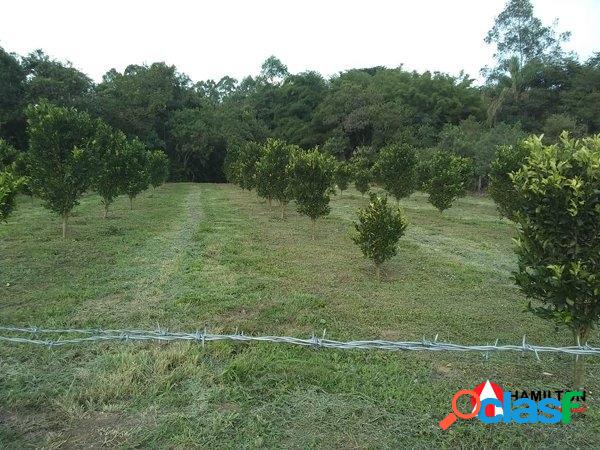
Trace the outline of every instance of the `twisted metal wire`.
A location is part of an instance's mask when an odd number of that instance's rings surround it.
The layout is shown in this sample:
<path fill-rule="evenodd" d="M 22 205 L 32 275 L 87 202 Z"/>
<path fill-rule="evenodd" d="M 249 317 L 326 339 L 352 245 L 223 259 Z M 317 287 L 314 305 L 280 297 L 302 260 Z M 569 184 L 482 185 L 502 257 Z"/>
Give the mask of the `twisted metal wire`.
<path fill-rule="evenodd" d="M 307 339 L 285 336 L 255 336 L 242 333 L 228 334 L 215 334 L 207 332 L 206 329 L 193 332 L 175 332 L 159 329 L 155 330 L 71 329 L 51 329 L 32 327 L 0 326 L 0 331 L 11 333 L 28 333 L 36 337 L 25 337 L 0 335 L 0 342 L 56 347 L 68 345 L 116 341 L 125 342 L 148 341 L 163 342 L 188 341 L 200 343 L 204 346 L 206 342 L 219 341 L 246 342 L 269 342 L 307 347 L 328 348 L 346 350 L 360 349 L 367 350 L 371 349 L 391 351 L 436 351 L 459 352 L 481 352 L 487 356 L 492 352 L 532 352 L 539 360 L 539 354 L 544 353 L 566 354 L 581 356 L 600 356 L 600 348 L 591 346 L 587 344 L 563 347 L 543 346 L 527 343 L 524 336 L 521 344 L 515 345 L 507 344 L 499 346 L 498 341 L 492 345 L 465 345 L 437 341 L 437 334 L 433 340 L 407 341 L 369 340 L 341 341 L 325 339 L 325 331 L 320 339 L 314 335 Z M 38 335 L 59 335 L 57 339 L 41 339 Z M 80 337 L 63 338 L 63 335 L 72 335 L 74 334 L 84 335 Z"/>

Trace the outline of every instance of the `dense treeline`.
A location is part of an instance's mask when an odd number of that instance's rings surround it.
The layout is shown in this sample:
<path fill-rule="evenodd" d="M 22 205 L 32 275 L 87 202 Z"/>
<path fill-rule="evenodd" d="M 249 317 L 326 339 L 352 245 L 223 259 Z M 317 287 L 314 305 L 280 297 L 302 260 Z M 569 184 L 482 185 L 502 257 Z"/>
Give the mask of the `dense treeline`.
<path fill-rule="evenodd" d="M 161 149 L 170 157 L 173 180 L 225 181 L 223 165 L 228 149 L 247 141 L 263 142 L 269 137 L 281 139 L 305 149 L 317 147 L 341 159 L 349 160 L 358 150 L 372 162 L 381 148 L 391 144 L 409 144 L 428 154 L 441 149 L 474 160 L 473 187 L 484 188 L 496 145 L 513 143 L 531 133 L 544 133 L 548 141 L 555 140 L 565 128 L 576 136 L 600 132 L 600 52 L 583 62 L 560 48 L 568 34 L 558 35 L 535 18 L 529 0 L 510 0 L 485 39 L 497 49 L 497 67 L 485 68 L 486 84 L 477 87 L 467 75 L 453 76 L 435 72 L 415 73 L 399 68 L 374 67 L 350 70 L 326 79 L 313 70 L 292 75 L 278 58 L 270 57 L 265 61 L 258 76 L 249 76 L 239 81 L 227 76 L 216 82 L 212 80 L 194 82 L 175 67 L 161 63 L 128 66 L 122 73 L 111 68 L 97 84 L 70 64 L 52 59 L 40 50 L 22 57 L 0 49 L 0 136 L 22 151 L 28 147 L 25 115 L 26 105 L 39 103 L 43 99 L 59 106 L 74 107 L 104 121 L 130 138 L 136 137 L 149 148 Z"/>

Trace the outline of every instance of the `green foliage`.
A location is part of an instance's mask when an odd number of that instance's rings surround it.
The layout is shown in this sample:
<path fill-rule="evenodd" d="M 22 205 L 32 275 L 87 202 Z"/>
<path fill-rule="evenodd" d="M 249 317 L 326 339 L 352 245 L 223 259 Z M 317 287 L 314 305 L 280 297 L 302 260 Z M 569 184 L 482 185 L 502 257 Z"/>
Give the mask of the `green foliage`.
<path fill-rule="evenodd" d="M 112 128 L 102 121 L 98 120 L 95 125 L 96 129 L 93 144 L 94 159 L 95 161 L 92 176 L 91 186 L 99 195 L 104 208 L 104 218 L 107 215 L 109 206 L 122 191 L 122 187 L 126 181 L 125 176 L 127 175 L 123 172 L 124 160 L 124 156 L 123 151 L 127 144 L 127 138 L 122 132 L 113 130 Z"/>
<path fill-rule="evenodd" d="M 516 282 L 528 298 L 539 301 L 541 306 L 533 307 L 529 304 L 529 309 L 537 315 L 569 328 L 582 344 L 587 341 L 590 331 L 600 319 L 600 135 L 581 140 L 574 140 L 564 133 L 560 143 L 545 147 L 540 137 L 533 137 L 524 142 L 530 151 L 526 164 L 512 176 L 521 207 L 515 217 L 520 227 L 516 251 L 518 257 L 518 270 L 515 275 Z M 583 374 L 576 365 L 575 379 L 576 387 L 582 387 Z"/>
<path fill-rule="evenodd" d="M 334 175 L 336 167 L 335 159 L 331 156 L 321 153 L 317 148 L 308 152 L 297 151 L 292 154 L 287 170 L 287 174 L 289 178 L 289 187 L 292 198 L 296 201 L 298 211 L 314 220 L 329 213 L 330 209 L 329 204 L 330 196 L 334 191 Z"/>
<path fill-rule="evenodd" d="M 339 190 L 342 192 L 348 188 L 349 184 L 353 177 L 352 166 L 348 162 L 344 161 L 339 161 L 336 165 L 334 175 L 334 181 Z"/>
<path fill-rule="evenodd" d="M 251 190 L 256 187 L 256 176 L 257 164 L 263 155 L 264 147 L 256 142 L 246 142 L 231 147 L 231 155 L 228 160 L 227 168 L 228 176 L 231 182 L 238 184 L 242 189 Z"/>
<path fill-rule="evenodd" d="M 395 144 L 384 147 L 379 153 L 377 160 L 373 168 L 374 178 L 382 185 L 384 189 L 398 200 L 402 198 L 407 197 L 414 192 L 416 183 L 415 179 L 416 173 L 417 158 L 415 149 L 409 144 Z"/>
<path fill-rule="evenodd" d="M 364 155 L 360 153 L 355 153 L 350 161 L 350 164 L 352 172 L 352 178 L 354 179 L 355 187 L 360 193 L 364 195 L 369 190 L 372 177 L 371 165 L 369 159 Z"/>
<path fill-rule="evenodd" d="M 30 175 L 29 184 L 33 193 L 41 199 L 46 207 L 63 218 L 63 236 L 66 235 L 66 222 L 73 208 L 90 184 L 94 161 L 94 152 L 93 145 L 95 126 L 88 114 L 69 108 L 57 107 L 44 101 L 27 109 L 29 144 L 28 162 Z"/>
<path fill-rule="evenodd" d="M 379 274 L 381 264 L 392 257 L 397 254 L 397 245 L 399 240 L 404 234 L 408 224 L 400 208 L 394 209 L 387 204 L 387 197 L 379 196 L 372 194 L 370 198 L 370 202 L 368 206 L 358 212 L 358 222 L 354 223 L 357 234 L 353 238 L 354 242 L 359 246 L 365 256 L 373 261 Z"/>
<path fill-rule="evenodd" d="M 5 140 L 0 138 L 0 171 L 2 171 L 13 167 L 20 153 L 11 145 Z"/>
<path fill-rule="evenodd" d="M 466 189 L 472 169 L 472 165 L 471 160 L 450 154 L 450 153 L 440 151 L 433 154 L 429 163 L 428 174 L 429 177 L 424 186 L 425 191 L 429 194 L 428 201 L 441 212 L 451 207 L 453 202 L 458 198 L 466 194 Z"/>
<path fill-rule="evenodd" d="M 543 142 L 546 144 L 553 144 L 559 142 L 561 136 L 564 131 L 569 132 L 569 135 L 575 138 L 582 138 L 586 133 L 585 126 L 579 124 L 575 118 L 570 116 L 567 114 L 552 114 L 546 118 L 543 128 Z"/>
<path fill-rule="evenodd" d="M 167 155 L 161 150 L 156 150 L 148 152 L 148 163 L 149 183 L 155 188 L 160 186 L 167 181 L 169 174 L 169 161 Z"/>
<path fill-rule="evenodd" d="M 23 179 L 18 177 L 8 170 L 0 171 L 0 222 L 5 222 L 15 206 L 15 199 Z"/>
<path fill-rule="evenodd" d="M 133 209 L 133 199 L 138 195 L 149 187 L 150 182 L 148 158 L 148 152 L 144 144 L 136 138 L 129 140 L 123 149 L 123 156 L 122 165 L 123 175 L 122 193 L 126 194 L 130 200 L 130 208 Z"/>
<path fill-rule="evenodd" d="M 462 157 L 473 159 L 473 174 L 475 178 L 472 184 L 481 193 L 488 178 L 492 159 L 494 158 L 497 147 L 501 145 L 515 145 L 527 137 L 518 124 L 512 125 L 500 123 L 490 127 L 469 117 L 469 119 L 461 121 L 459 125 L 447 124 L 440 134 L 438 146 L 441 150 L 447 151 Z"/>
<path fill-rule="evenodd" d="M 256 164 L 256 172 L 255 181 L 258 195 L 264 198 L 278 200 L 283 206 L 290 200 L 289 181 L 287 174 L 287 167 L 293 152 L 298 150 L 295 146 L 289 145 L 282 140 L 274 139 L 268 139 L 265 143 L 261 157 Z"/>
<path fill-rule="evenodd" d="M 511 146 L 501 146 L 497 148 L 495 159 L 491 162 L 489 193 L 494 201 L 501 216 L 514 220 L 516 211 L 520 208 L 520 202 L 511 178 L 511 174 L 519 170 L 526 161 L 529 151 L 529 147 L 522 144 Z"/>
<path fill-rule="evenodd" d="M 486 44 L 496 44 L 497 52 L 495 56 L 501 64 L 513 56 L 516 56 L 521 64 L 529 60 L 550 55 L 556 56 L 561 53 L 560 44 L 570 38 L 570 33 L 557 34 L 552 27 L 544 26 L 540 20 L 534 16 L 531 0 L 508 0 L 503 11 L 498 15 L 492 28 L 488 33 L 485 39 Z"/>

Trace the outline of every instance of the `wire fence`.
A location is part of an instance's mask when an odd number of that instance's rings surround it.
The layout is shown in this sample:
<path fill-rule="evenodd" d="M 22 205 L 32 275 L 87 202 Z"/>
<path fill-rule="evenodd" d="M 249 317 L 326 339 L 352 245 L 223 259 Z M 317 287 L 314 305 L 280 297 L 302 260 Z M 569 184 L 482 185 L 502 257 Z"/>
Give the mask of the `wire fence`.
<path fill-rule="evenodd" d="M 218 334 L 210 333 L 205 329 L 192 332 L 172 332 L 164 329 L 150 330 L 74 329 L 51 329 L 32 327 L 0 326 L 0 342 L 55 347 L 78 344 L 108 342 L 140 342 L 144 341 L 159 342 L 168 342 L 185 341 L 199 343 L 204 346 L 208 342 L 220 341 L 241 342 L 267 342 L 297 346 L 346 350 L 353 350 L 416 351 L 453 352 L 474 352 L 483 353 L 486 357 L 492 352 L 510 352 L 533 353 L 539 361 L 541 353 L 566 354 L 580 356 L 600 356 L 600 348 L 591 346 L 586 343 L 567 347 L 540 346 L 528 343 L 524 336 L 521 343 L 516 345 L 507 344 L 499 345 L 498 340 L 494 344 L 478 345 L 465 345 L 438 341 L 437 334 L 433 340 L 409 341 L 369 340 L 341 341 L 325 339 L 325 330 L 320 338 L 315 335 L 307 339 L 285 336 L 258 336 L 235 332 L 234 334 Z M 54 339 L 41 339 L 45 336 L 55 336 Z"/>

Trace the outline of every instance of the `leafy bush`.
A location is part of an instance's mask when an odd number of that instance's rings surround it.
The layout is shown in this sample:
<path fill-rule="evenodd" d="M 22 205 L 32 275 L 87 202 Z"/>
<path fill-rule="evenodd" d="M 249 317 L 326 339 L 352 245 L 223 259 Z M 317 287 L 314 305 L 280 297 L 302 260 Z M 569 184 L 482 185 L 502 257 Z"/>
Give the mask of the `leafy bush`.
<path fill-rule="evenodd" d="M 344 161 L 339 161 L 336 165 L 334 173 L 334 181 L 341 193 L 348 189 L 349 184 L 352 178 L 352 168 L 348 162 Z"/>
<path fill-rule="evenodd" d="M 148 156 L 148 161 L 149 183 L 155 188 L 159 187 L 167 181 L 169 174 L 169 159 L 163 150 L 155 150 L 153 151 L 149 151 Z"/>
<path fill-rule="evenodd" d="M 364 195 L 369 189 L 372 178 L 372 174 L 369 159 L 365 156 L 361 154 L 355 154 L 350 161 L 355 187 L 360 193 Z"/>
<path fill-rule="evenodd" d="M 529 151 L 529 147 L 521 144 L 513 146 L 502 146 L 498 147 L 495 158 L 491 164 L 490 175 L 489 194 L 495 202 L 498 210 L 501 216 L 514 220 L 515 213 L 519 208 L 519 198 L 516 193 L 511 176 L 512 173 L 518 171 L 526 161 Z"/>
<path fill-rule="evenodd" d="M 376 162 L 373 168 L 374 177 L 383 187 L 386 191 L 398 200 L 408 196 L 414 192 L 416 183 L 415 178 L 416 173 L 417 159 L 415 149 L 409 144 L 396 144 L 385 147 L 380 151 Z"/>
<path fill-rule="evenodd" d="M 23 180 L 7 170 L 0 172 L 0 222 L 5 222 L 15 206 L 15 199 L 19 189 L 20 185 L 23 181 Z"/>
<path fill-rule="evenodd" d="M 121 192 L 122 187 L 126 181 L 124 178 L 123 167 L 123 152 L 124 148 L 127 144 L 127 138 L 122 132 L 113 130 L 109 125 L 97 120 L 93 149 L 94 149 L 95 169 L 93 173 L 92 186 L 101 198 L 101 202 L 104 208 L 103 215 L 105 219 L 108 214 L 108 210 L 113 201 Z"/>
<path fill-rule="evenodd" d="M 255 177 L 257 192 L 261 197 L 266 198 L 271 206 L 271 200 L 274 199 L 280 201 L 281 211 L 281 217 L 284 218 L 285 207 L 290 200 L 289 181 L 287 174 L 287 169 L 292 153 L 299 150 L 297 147 L 286 144 L 284 141 L 276 139 L 268 139 L 264 147 L 263 153 L 260 159 L 256 164 L 256 175 Z"/>
<path fill-rule="evenodd" d="M 407 222 L 402 212 L 399 208 L 394 209 L 388 205 L 387 197 L 379 196 L 372 194 L 370 198 L 370 202 L 368 206 L 358 212 L 358 222 L 354 223 L 357 233 L 353 238 L 354 242 L 360 247 L 364 255 L 375 263 L 377 278 L 381 277 L 380 266 L 387 260 L 397 254 L 397 244 L 399 240 L 404 234 L 407 226 Z"/>
<path fill-rule="evenodd" d="M 260 159 L 263 153 L 263 146 L 255 142 L 245 142 L 231 148 L 231 156 L 228 155 L 229 160 L 227 161 L 226 170 L 229 181 L 238 184 L 242 189 L 251 190 L 256 187 L 256 175 L 257 163 Z"/>
<path fill-rule="evenodd" d="M 68 218 L 79 199 L 90 185 L 94 159 L 93 154 L 94 122 L 88 115 L 73 108 L 58 107 L 43 101 L 39 104 L 27 108 L 29 143 L 28 162 L 30 175 L 29 184 L 34 194 L 41 198 L 46 207 L 62 217 L 63 238 L 66 236 Z"/>
<path fill-rule="evenodd" d="M 429 194 L 428 201 L 441 212 L 451 207 L 452 203 L 458 198 L 465 195 L 472 168 L 471 160 L 440 151 L 433 154 L 429 163 L 428 172 L 429 177 L 424 186 L 425 191 Z"/>
<path fill-rule="evenodd" d="M 311 218 L 313 225 L 313 240 L 314 238 L 314 225 L 317 218 L 328 214 L 330 210 L 329 204 L 330 194 L 334 192 L 334 175 L 336 167 L 336 163 L 334 158 L 316 149 L 308 152 L 296 151 L 291 157 L 287 172 L 289 177 L 289 189 L 292 197 L 296 200 L 298 212 Z"/>
<path fill-rule="evenodd" d="M 515 215 L 519 228 L 516 252 L 518 256 L 518 270 L 515 275 L 516 282 L 528 298 L 541 302 L 541 306 L 529 308 L 533 313 L 567 327 L 571 330 L 577 342 L 585 343 L 592 328 L 600 319 L 600 135 L 582 140 L 573 140 L 565 133 L 558 144 L 545 147 L 540 136 L 530 138 L 524 143 L 530 153 L 525 164 L 513 177 L 515 191 L 519 198 L 519 209 Z M 575 388 L 583 387 L 583 361 L 580 357 L 575 364 Z"/>
<path fill-rule="evenodd" d="M 143 143 L 136 138 L 128 141 L 123 150 L 122 171 L 122 192 L 128 196 L 130 201 L 130 209 L 133 209 L 133 199 L 138 195 L 149 187 L 150 179 L 148 171 L 148 152 Z"/>

